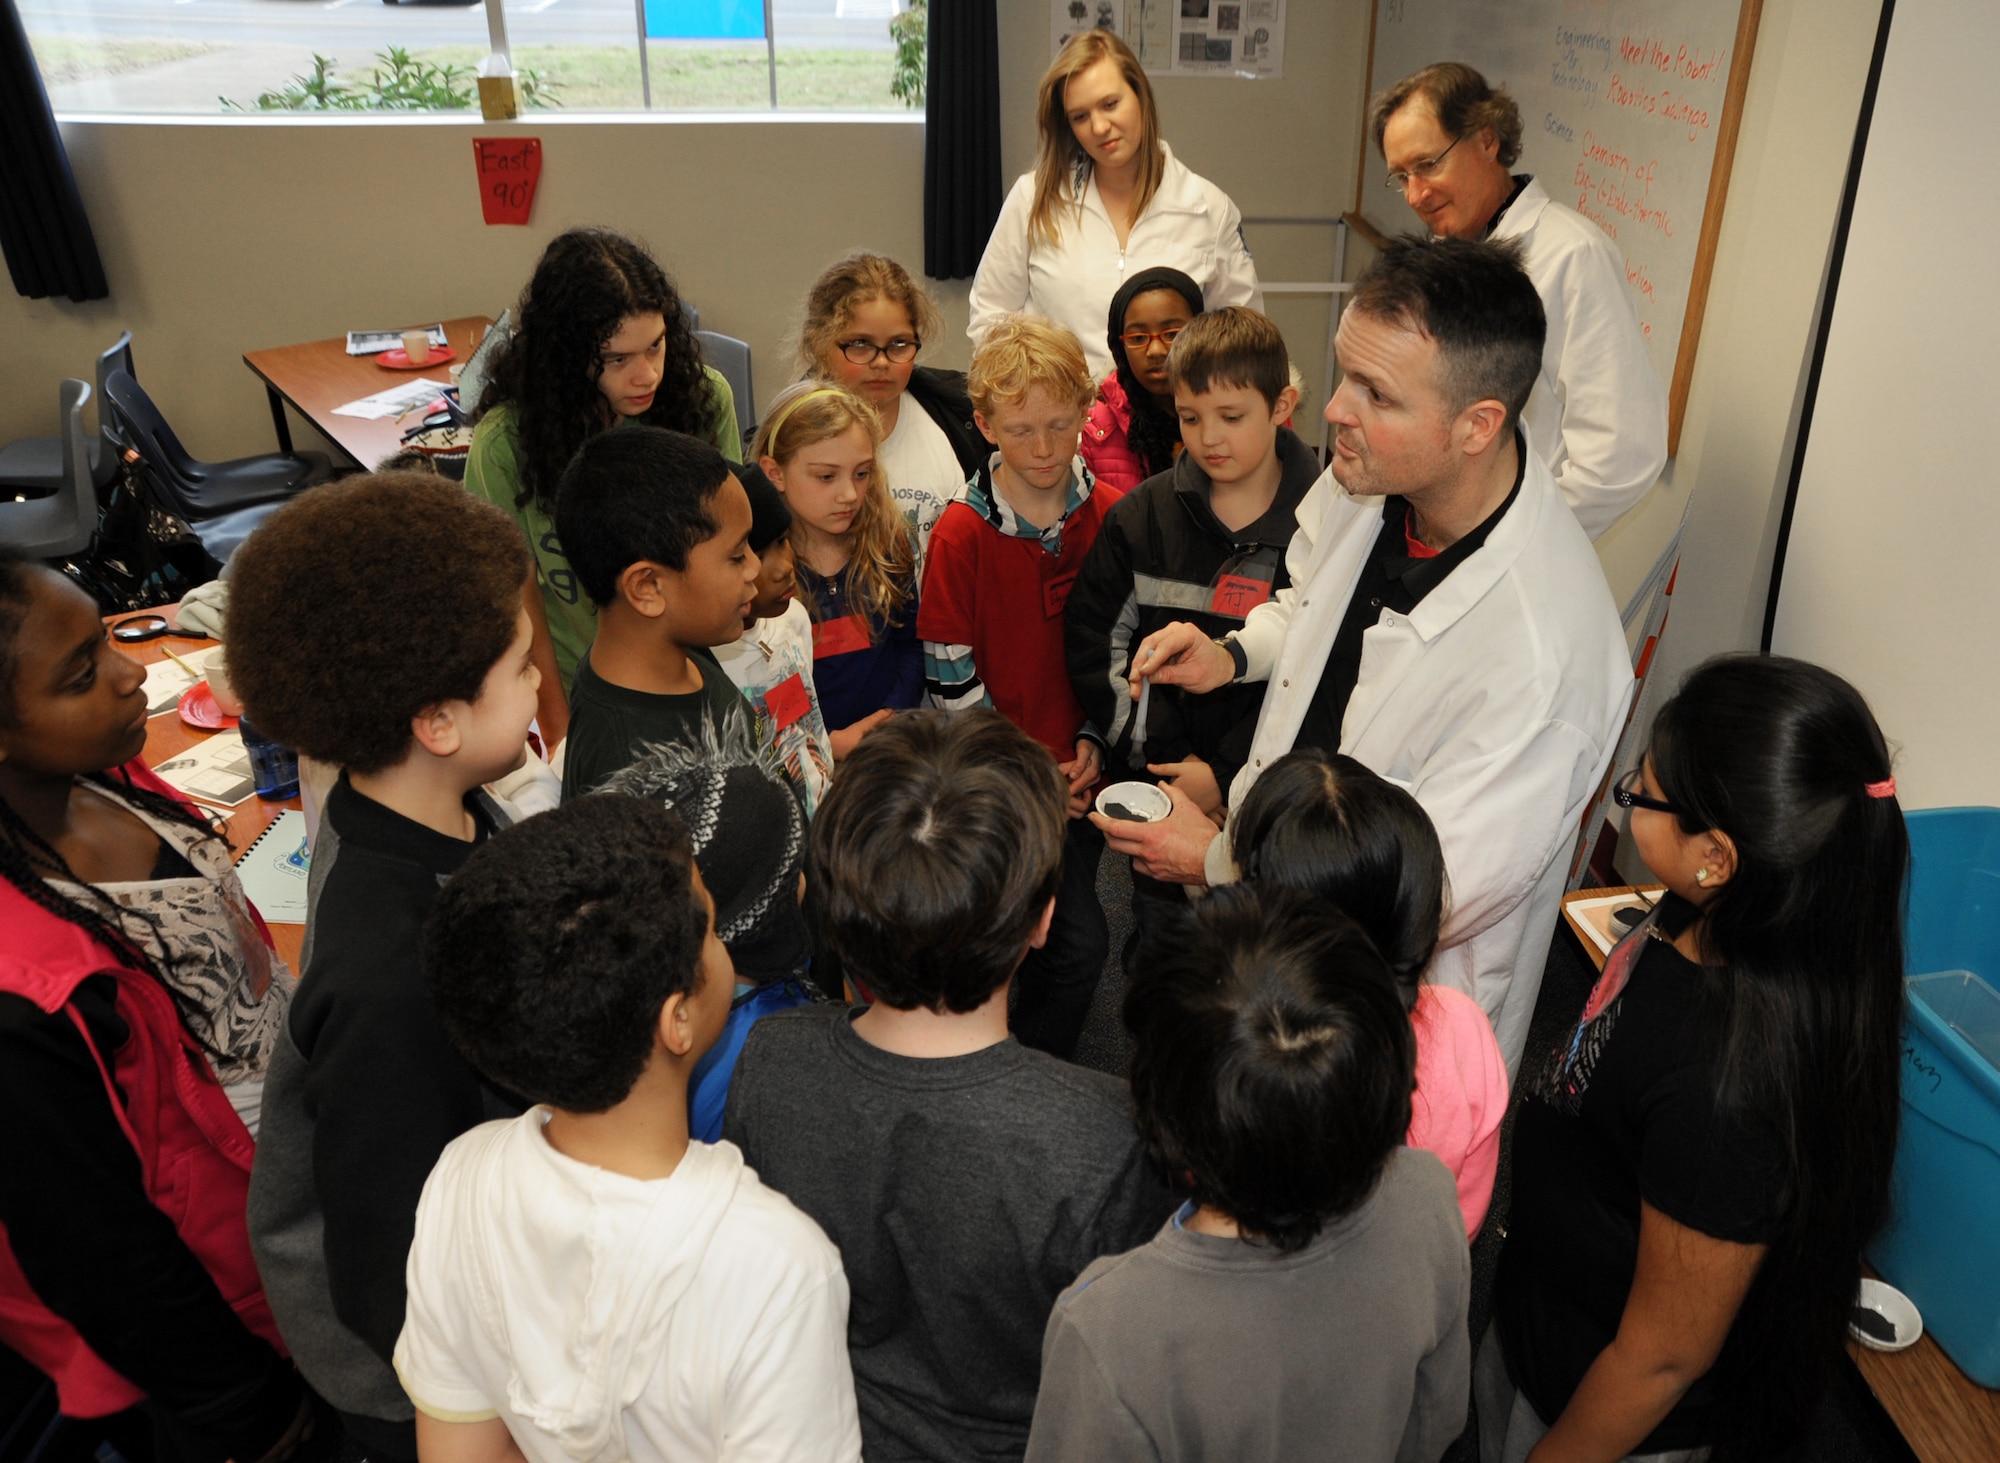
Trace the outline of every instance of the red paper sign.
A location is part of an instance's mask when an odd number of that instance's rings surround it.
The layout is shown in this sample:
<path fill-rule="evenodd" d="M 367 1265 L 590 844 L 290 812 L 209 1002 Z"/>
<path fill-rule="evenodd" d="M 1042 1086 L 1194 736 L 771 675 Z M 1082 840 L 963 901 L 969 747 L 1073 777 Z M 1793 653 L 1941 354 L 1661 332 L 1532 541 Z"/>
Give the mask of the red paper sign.
<path fill-rule="evenodd" d="M 795 673 L 770 687 L 765 695 L 765 706 L 776 730 L 783 731 L 804 717 L 811 708 L 810 697 L 799 674 Z"/>
<path fill-rule="evenodd" d="M 534 137 L 473 138 L 480 198 L 486 225 L 527 225 L 542 166 L 541 142 Z"/>
<path fill-rule="evenodd" d="M 1225 575 L 1220 578 L 1215 586 L 1211 604 L 1211 613 L 1243 619 L 1250 611 L 1270 599 L 1272 591 L 1271 581 L 1236 575 Z"/>
<path fill-rule="evenodd" d="M 839 620 L 818 622 L 814 627 L 814 650 L 815 660 L 866 649 L 872 644 L 867 621 L 858 614 L 851 614 Z"/>

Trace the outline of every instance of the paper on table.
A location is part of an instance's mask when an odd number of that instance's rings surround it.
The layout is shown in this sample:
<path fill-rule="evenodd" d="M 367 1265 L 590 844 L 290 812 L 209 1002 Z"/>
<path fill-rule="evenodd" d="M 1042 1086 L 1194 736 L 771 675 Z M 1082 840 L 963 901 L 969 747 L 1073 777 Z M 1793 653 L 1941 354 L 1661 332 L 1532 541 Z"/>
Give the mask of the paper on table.
<path fill-rule="evenodd" d="M 192 676 L 172 659 L 164 659 L 147 667 L 144 687 L 147 698 L 149 716 L 174 711 L 179 698 L 204 675 L 208 661 L 222 649 L 219 645 L 181 653 L 179 658 L 198 673 Z"/>
<path fill-rule="evenodd" d="M 350 355 L 370 355 L 401 347 L 403 332 L 398 330 L 379 330 L 375 331 L 349 331 L 346 338 L 346 353 Z M 434 348 L 444 348 L 449 344 L 443 324 L 433 324 L 425 328 L 431 344 Z"/>
<path fill-rule="evenodd" d="M 207 802 L 233 807 L 254 795 L 255 787 L 249 756 L 238 731 L 232 730 L 213 734 L 152 769 L 155 773 L 181 792 Z"/>
<path fill-rule="evenodd" d="M 333 414 L 372 420 L 399 416 L 438 397 L 448 388 L 450 383 L 420 377 L 335 408 Z"/>
<path fill-rule="evenodd" d="M 288 809 L 256 839 L 237 862 L 235 868 L 247 896 L 268 923 L 305 923 L 310 852 L 304 813 Z"/>

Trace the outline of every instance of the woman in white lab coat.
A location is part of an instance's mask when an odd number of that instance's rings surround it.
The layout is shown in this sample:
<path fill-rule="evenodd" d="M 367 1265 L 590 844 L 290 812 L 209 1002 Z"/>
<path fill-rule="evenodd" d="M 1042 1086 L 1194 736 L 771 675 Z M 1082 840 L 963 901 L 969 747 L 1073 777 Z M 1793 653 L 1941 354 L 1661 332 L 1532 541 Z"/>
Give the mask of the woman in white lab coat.
<path fill-rule="evenodd" d="M 1042 315 L 1072 330 L 1081 340 L 1095 377 L 1113 369 L 1102 327 L 1112 295 L 1131 274 L 1154 265 L 1178 268 L 1200 283 L 1207 308 L 1263 304 L 1256 271 L 1241 235 L 1241 215 L 1226 193 L 1179 162 L 1160 138 L 1151 85 L 1132 50 L 1112 32 L 1090 29 L 1071 39 L 1045 74 L 1038 94 L 1039 154 L 1036 170 L 1019 178 L 1002 207 L 971 289 L 969 334 L 976 346 L 1001 315 L 1022 311 Z"/>

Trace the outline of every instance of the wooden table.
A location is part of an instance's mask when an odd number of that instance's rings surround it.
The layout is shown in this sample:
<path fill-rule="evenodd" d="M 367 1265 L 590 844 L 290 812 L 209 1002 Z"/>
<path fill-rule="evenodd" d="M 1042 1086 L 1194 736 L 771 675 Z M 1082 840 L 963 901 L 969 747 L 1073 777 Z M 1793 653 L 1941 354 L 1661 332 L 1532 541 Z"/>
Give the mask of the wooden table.
<path fill-rule="evenodd" d="M 285 406 L 293 408 L 365 471 L 400 449 L 402 428 L 394 417 L 375 420 L 333 415 L 335 408 L 420 376 L 448 384 L 450 367 L 464 364 L 493 321 L 488 316 L 457 317 L 443 322 L 449 344 L 456 353 L 453 361 L 415 370 L 394 371 L 377 364 L 372 356 L 348 356 L 344 337 L 248 352 L 242 360 L 265 383 L 280 451 L 294 450 Z"/>
<path fill-rule="evenodd" d="M 298 797 L 272 802 L 254 796 L 233 808 L 213 808 L 226 819 L 228 837 L 237 858 L 283 811 L 302 807 Z M 188 725 L 172 710 L 149 718 L 144 756 L 147 766 L 156 766 L 214 734 Z M 167 650 L 183 655 L 212 646 L 215 642 L 201 638 L 172 637 L 130 645 L 119 645 L 119 651 L 143 666 L 167 660 Z M 269 924 L 275 948 L 297 973 L 304 933 L 303 924 Z M 168 606 L 154 612 L 175 618 L 175 607 Z"/>
<path fill-rule="evenodd" d="M 1894 1354 L 1874 1351 L 1849 1338 L 1848 1351 L 1863 1378 L 1921 1463 L 1972 1463 L 1977 1460 L 2000 1460 L 2000 1392 L 1984 1389 L 1966 1377 L 1926 1332 L 1913 1346 Z M 1580 890 L 1564 897 L 1564 920 L 1596 967 L 1601 970 L 1605 959 L 1570 908 L 1572 902 L 1609 895 L 1641 893 L 1655 897 L 1665 886 L 1649 885 Z"/>

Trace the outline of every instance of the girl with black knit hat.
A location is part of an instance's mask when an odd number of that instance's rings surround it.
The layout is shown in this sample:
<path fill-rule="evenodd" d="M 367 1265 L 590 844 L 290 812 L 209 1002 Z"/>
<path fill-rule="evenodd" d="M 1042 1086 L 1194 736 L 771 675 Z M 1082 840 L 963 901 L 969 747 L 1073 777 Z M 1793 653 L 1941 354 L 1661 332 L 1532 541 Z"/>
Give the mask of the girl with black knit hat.
<path fill-rule="evenodd" d="M 1194 317 L 1204 312 L 1202 289 L 1188 274 L 1171 267 L 1152 267 L 1134 274 L 1114 295 L 1109 308 L 1108 344 L 1115 367 L 1099 386 L 1099 400 L 1091 407 L 1081 439 L 1081 453 L 1096 478 L 1126 492 L 1171 466 L 1181 443 L 1180 430 L 1166 363 L 1173 341 Z"/>

